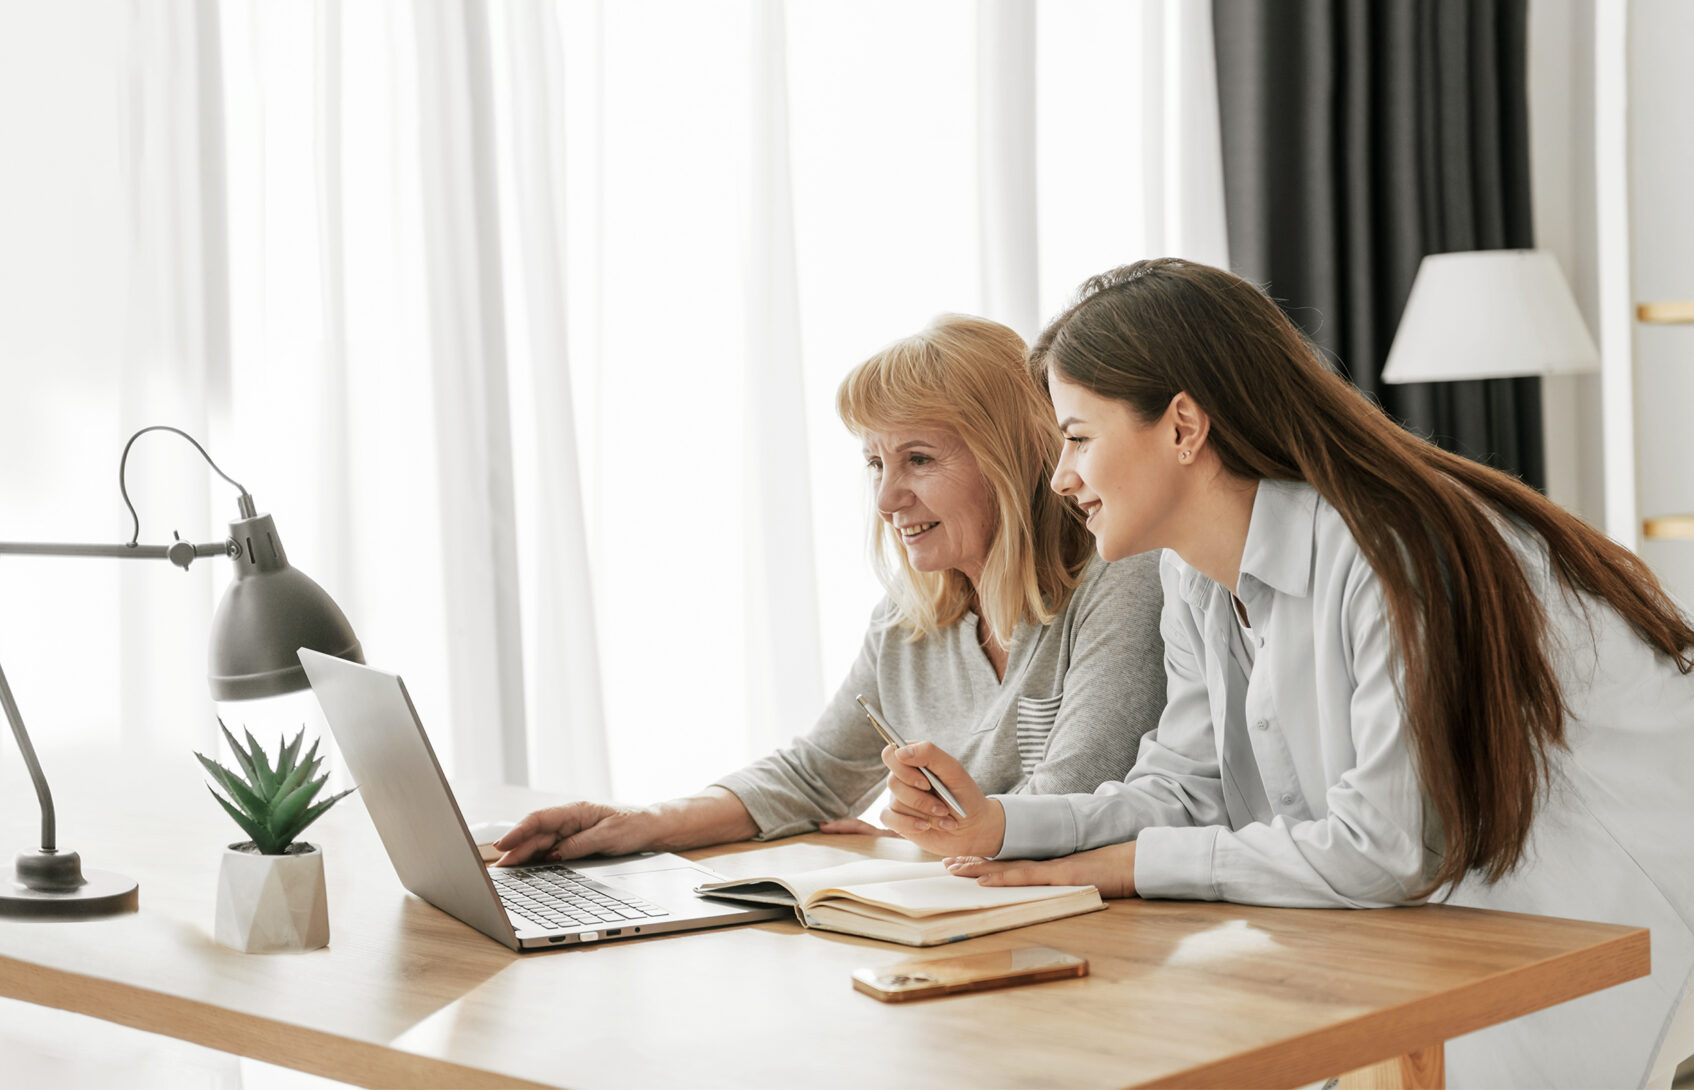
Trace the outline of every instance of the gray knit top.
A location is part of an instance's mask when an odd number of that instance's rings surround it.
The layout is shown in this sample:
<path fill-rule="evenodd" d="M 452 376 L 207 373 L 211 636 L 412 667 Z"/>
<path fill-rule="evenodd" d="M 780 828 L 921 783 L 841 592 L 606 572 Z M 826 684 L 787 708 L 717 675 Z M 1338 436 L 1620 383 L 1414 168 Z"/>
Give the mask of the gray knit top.
<path fill-rule="evenodd" d="M 1062 614 L 1046 627 L 1020 623 L 1013 636 L 1004 680 L 998 679 L 977 638 L 978 617 L 969 613 L 957 624 L 914 642 L 905 642 L 909 629 L 891 623 L 893 603 L 885 598 L 874 611 L 860 652 L 848 675 L 809 733 L 717 783 L 741 799 L 765 839 L 809 831 L 822 821 L 858 815 L 879 796 L 887 775 L 879 757 L 884 744 L 853 699 L 860 693 L 907 739 L 933 741 L 958 759 L 985 793 L 1089 793 L 1102 782 L 1122 780 L 1133 764 L 1141 737 L 1156 726 L 1164 705 L 1165 675 L 1159 623 L 1162 601 L 1158 552 L 1109 563 L 1094 558 Z"/>

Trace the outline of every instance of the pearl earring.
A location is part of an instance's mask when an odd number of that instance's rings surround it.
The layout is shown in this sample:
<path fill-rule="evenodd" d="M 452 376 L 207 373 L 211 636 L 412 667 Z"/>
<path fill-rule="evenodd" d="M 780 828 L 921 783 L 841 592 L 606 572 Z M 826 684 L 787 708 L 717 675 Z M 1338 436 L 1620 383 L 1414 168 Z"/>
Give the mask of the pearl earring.
<path fill-rule="evenodd" d="M 1180 458 L 1185 461 L 1190 455 L 1191 452 L 1187 450 L 1180 451 Z"/>

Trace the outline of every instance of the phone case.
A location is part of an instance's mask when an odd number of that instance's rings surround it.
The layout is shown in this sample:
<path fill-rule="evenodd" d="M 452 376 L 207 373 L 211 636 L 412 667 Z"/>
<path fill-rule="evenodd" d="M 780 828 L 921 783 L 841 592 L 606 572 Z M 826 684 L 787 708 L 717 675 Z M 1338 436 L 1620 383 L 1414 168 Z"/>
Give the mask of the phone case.
<path fill-rule="evenodd" d="M 1088 975 L 1087 960 L 1044 945 L 979 954 L 941 958 L 915 959 L 876 968 L 861 968 L 853 973 L 854 988 L 883 1002 L 898 1002 Z"/>

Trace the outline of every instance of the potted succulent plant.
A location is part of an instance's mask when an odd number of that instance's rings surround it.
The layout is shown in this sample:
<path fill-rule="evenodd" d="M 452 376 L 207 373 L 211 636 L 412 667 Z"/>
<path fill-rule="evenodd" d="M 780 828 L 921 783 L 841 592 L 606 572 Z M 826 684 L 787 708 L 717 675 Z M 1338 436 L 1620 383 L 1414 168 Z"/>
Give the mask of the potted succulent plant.
<path fill-rule="evenodd" d="M 244 952 L 306 951 L 327 945 L 329 933 L 322 853 L 315 845 L 296 841 L 303 831 L 352 789 L 315 801 L 328 775 L 318 773 L 324 759 L 317 756 L 318 741 L 302 756 L 304 728 L 279 749 L 274 764 L 248 730 L 245 748 L 219 719 L 219 724 L 241 770 L 233 772 L 198 752 L 196 756 L 213 780 L 208 789 L 250 839 L 228 845 L 221 864 L 215 927 L 216 941 Z"/>

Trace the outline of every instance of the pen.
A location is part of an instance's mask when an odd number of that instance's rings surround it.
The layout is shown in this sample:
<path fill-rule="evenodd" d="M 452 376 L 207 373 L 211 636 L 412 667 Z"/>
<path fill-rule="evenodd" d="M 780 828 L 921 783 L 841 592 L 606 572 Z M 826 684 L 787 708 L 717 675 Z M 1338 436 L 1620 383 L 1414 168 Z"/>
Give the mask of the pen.
<path fill-rule="evenodd" d="M 898 748 L 902 748 L 909 744 L 870 706 L 862 694 L 854 697 L 879 734 L 890 744 Z M 940 779 L 926 767 L 920 765 L 919 770 L 946 804 L 961 819 L 968 817 L 964 809 Z"/>

